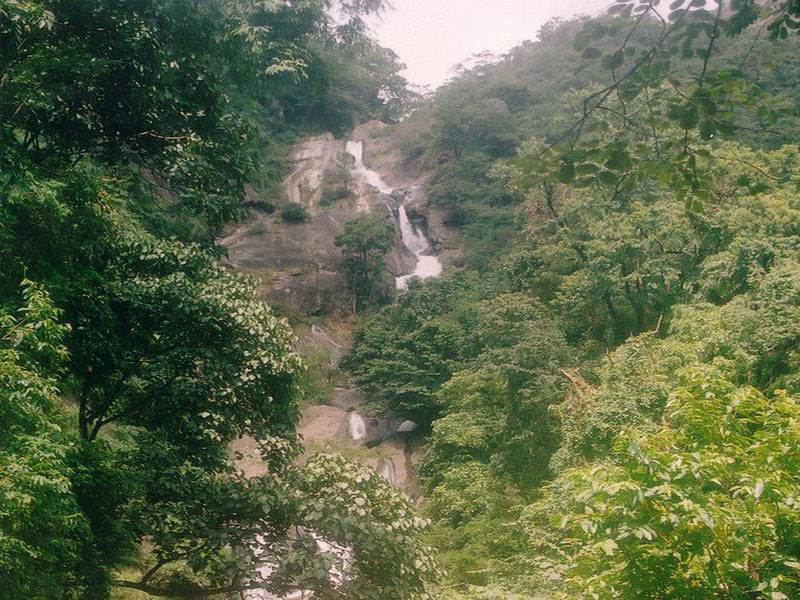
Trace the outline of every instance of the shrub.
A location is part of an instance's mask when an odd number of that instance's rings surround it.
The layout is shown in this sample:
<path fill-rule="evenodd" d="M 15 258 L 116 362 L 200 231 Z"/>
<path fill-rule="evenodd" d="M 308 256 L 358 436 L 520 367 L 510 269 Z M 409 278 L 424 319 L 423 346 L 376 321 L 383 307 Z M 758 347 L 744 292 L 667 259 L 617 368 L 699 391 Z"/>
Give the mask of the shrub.
<path fill-rule="evenodd" d="M 267 224 L 262 221 L 257 221 L 250 226 L 247 231 L 248 234 L 253 236 L 258 235 L 262 235 L 268 233 L 268 228 Z"/>
<path fill-rule="evenodd" d="M 291 202 L 284 205 L 281 211 L 281 216 L 283 221 L 289 223 L 295 223 L 306 222 L 310 219 L 310 215 L 305 207 L 298 203 Z"/>
<path fill-rule="evenodd" d="M 318 205 L 324 207 L 329 206 L 341 200 L 349 197 L 350 193 L 348 189 L 344 187 L 340 187 L 333 189 L 328 189 L 324 191 Z"/>

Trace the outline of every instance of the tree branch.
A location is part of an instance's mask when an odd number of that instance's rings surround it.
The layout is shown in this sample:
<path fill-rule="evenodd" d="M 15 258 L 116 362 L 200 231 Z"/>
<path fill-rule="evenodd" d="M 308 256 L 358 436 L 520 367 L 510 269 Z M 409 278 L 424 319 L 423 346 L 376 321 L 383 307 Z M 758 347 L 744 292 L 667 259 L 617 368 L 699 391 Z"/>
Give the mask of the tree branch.
<path fill-rule="evenodd" d="M 627 80 L 655 55 L 661 46 L 670 36 L 673 32 L 681 26 L 686 14 L 685 11 L 672 26 L 666 29 L 655 43 L 622 77 L 603 89 L 588 96 L 584 101 L 583 116 L 553 142 L 540 152 L 540 156 L 544 155 L 575 132 L 579 135 L 588 118 L 610 97 L 619 86 Z M 591 108 L 592 102 L 599 98 Z"/>

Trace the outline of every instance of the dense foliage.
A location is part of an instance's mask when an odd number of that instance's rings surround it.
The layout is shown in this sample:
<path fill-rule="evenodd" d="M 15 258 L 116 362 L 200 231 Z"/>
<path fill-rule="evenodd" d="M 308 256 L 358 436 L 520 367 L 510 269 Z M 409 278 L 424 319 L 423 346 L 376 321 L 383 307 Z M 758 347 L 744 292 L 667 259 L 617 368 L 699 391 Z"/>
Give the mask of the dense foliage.
<path fill-rule="evenodd" d="M 448 572 L 442 596 L 486 600 L 542 598 L 792 598 L 800 594 L 798 411 L 800 319 L 800 218 L 795 77 L 797 69 L 795 3 L 777 3 L 764 10 L 750 1 L 705 12 L 702 2 L 677 2 L 661 22 L 658 2 L 620 2 L 608 16 L 545 26 L 539 39 L 454 80 L 398 128 L 408 160 L 433 171 L 428 196 L 465 235 L 462 261 L 439 279 L 415 283 L 395 306 L 361 319 L 347 363 L 355 380 L 377 405 L 427 425 L 427 449 L 420 471 L 427 512 L 436 524 L 430 535 Z"/>
<path fill-rule="evenodd" d="M 461 261 L 439 278 L 413 282 L 395 305 L 373 310 L 383 292 L 380 272 L 395 234 L 385 220 L 367 215 L 350 223 L 337 239 L 358 325 L 345 365 L 376 408 L 416 422 L 428 445 L 418 472 L 434 544 L 448 573 L 432 593 L 437 566 L 419 534 L 425 524 L 396 489 L 370 469 L 327 454 L 296 465 L 297 382 L 303 370 L 290 327 L 259 300 L 255 281 L 229 270 L 213 237 L 248 204 L 268 209 L 264 196 L 280 178 L 289 141 L 323 127 L 341 134 L 359 119 L 400 117 L 414 99 L 399 76 L 398 58 L 366 36 L 364 17 L 383 8 L 383 0 L 157 0 L 0 0 L 0 599 L 107 599 L 114 588 L 167 597 L 239 596 L 250 589 L 281 596 L 304 589 L 323 599 L 520 599 L 615 598 L 788 600 L 800 594 L 800 153 L 797 146 L 797 2 L 720 4 L 707 11 L 703 0 L 673 1 L 670 15 L 652 0 L 620 1 L 604 17 L 545 25 L 537 41 L 465 73 L 397 127 L 407 159 L 432 172 L 428 197 L 465 236 Z M 257 440 L 266 472 L 248 478 L 238 470 L 229 444 L 244 435 Z M 348 195 L 349 162 L 342 160 L 330 204 Z M 284 221 L 303 221 L 304 208 L 287 205 Z"/>
<path fill-rule="evenodd" d="M 297 379 L 303 369 L 290 327 L 259 300 L 257 283 L 226 268 L 213 238 L 223 224 L 280 179 L 285 147 L 299 134 L 323 127 L 343 130 L 359 119 L 398 116 L 409 99 L 396 57 L 366 36 L 362 18 L 383 5 L 380 1 L 317 2 L 44 0 L 1 0 L 0 5 L 0 479 L 0 599 L 108 598 L 113 586 L 169 597 L 225 596 L 256 588 L 283 594 L 303 587 L 321 597 L 421 598 L 435 567 L 416 534 L 422 524 L 397 492 L 376 475 L 334 457 L 321 457 L 296 468 Z M 257 440 L 269 474 L 247 479 L 237 470 L 229 443 L 247 434 Z M 317 540 L 349 551 L 347 579 L 336 584 L 328 575 L 336 555 Z"/>
<path fill-rule="evenodd" d="M 354 315 L 359 308 L 374 304 L 387 296 L 382 279 L 384 268 L 384 257 L 390 249 L 394 239 L 394 233 L 390 224 L 378 215 L 370 214 L 358 218 L 346 224 L 345 228 L 335 239 L 335 246 L 342 248 L 342 270 L 346 278 L 350 299 L 351 311 Z"/>

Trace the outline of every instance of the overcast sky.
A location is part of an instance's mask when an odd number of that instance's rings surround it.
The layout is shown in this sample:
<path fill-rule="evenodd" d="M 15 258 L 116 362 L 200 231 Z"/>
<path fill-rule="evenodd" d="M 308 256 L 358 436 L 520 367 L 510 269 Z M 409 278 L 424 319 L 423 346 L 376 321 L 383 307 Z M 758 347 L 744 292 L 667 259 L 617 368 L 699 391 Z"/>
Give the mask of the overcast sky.
<path fill-rule="evenodd" d="M 496 54 L 502 54 L 527 39 L 534 39 L 539 27 L 555 16 L 568 18 L 576 14 L 594 14 L 612 4 L 612 0 L 392 0 L 394 10 L 388 12 L 379 20 L 373 22 L 373 29 L 381 44 L 394 50 L 408 67 L 404 75 L 412 84 L 438 86 L 448 78 L 451 67 L 472 55 L 487 50 Z"/>

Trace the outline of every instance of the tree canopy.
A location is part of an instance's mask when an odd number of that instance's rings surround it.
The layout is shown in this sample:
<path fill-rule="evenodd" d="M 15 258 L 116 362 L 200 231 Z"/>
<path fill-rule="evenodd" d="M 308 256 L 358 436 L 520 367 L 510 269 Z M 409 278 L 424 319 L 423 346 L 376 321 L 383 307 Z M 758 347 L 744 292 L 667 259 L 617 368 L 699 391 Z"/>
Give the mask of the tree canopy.
<path fill-rule="evenodd" d="M 497 61 L 462 73 L 396 129 L 408 161 L 429 172 L 429 202 L 463 231 L 464 253 L 440 279 L 416 283 L 393 307 L 361 319 L 347 363 L 355 380 L 376 405 L 424 423 L 429 436 L 420 475 L 433 528 L 429 534 L 446 571 L 443 597 L 461 600 L 568 598 L 792 598 L 800 589 L 795 499 L 800 491 L 796 445 L 798 377 L 798 203 L 796 92 L 788 74 L 797 71 L 794 4 L 673 2 L 669 15 L 663 2 L 616 3 L 608 15 L 547 24 L 536 42 L 526 42 Z M 510 147 L 498 149 L 495 138 L 464 134 L 490 105 L 506 112 L 493 131 L 514 132 Z"/>
<path fill-rule="evenodd" d="M 213 240 L 222 225 L 243 214 L 246 184 L 258 196 L 282 179 L 289 143 L 319 127 L 346 129 L 356 120 L 400 115 L 409 99 L 396 57 L 367 37 L 362 18 L 384 6 L 381 1 L 355 2 L 144 1 L 2 0 L 0 10 L 0 428 L 0 598 L 107 598 L 114 586 L 166 597 L 222 596 L 260 588 L 283 594 L 299 589 L 312 589 L 318 597 L 421 598 L 436 568 L 417 534 L 424 524 L 396 491 L 375 474 L 333 456 L 297 465 L 298 378 L 303 370 L 290 326 L 259 299 L 257 282 L 223 265 L 224 252 Z M 229 443 L 247 434 L 257 440 L 268 474 L 247 479 L 238 470 Z M 335 584 L 328 575 L 338 547 L 349 552 L 348 581 Z M 357 98 L 343 93 L 354 78 L 364 83 Z"/>

